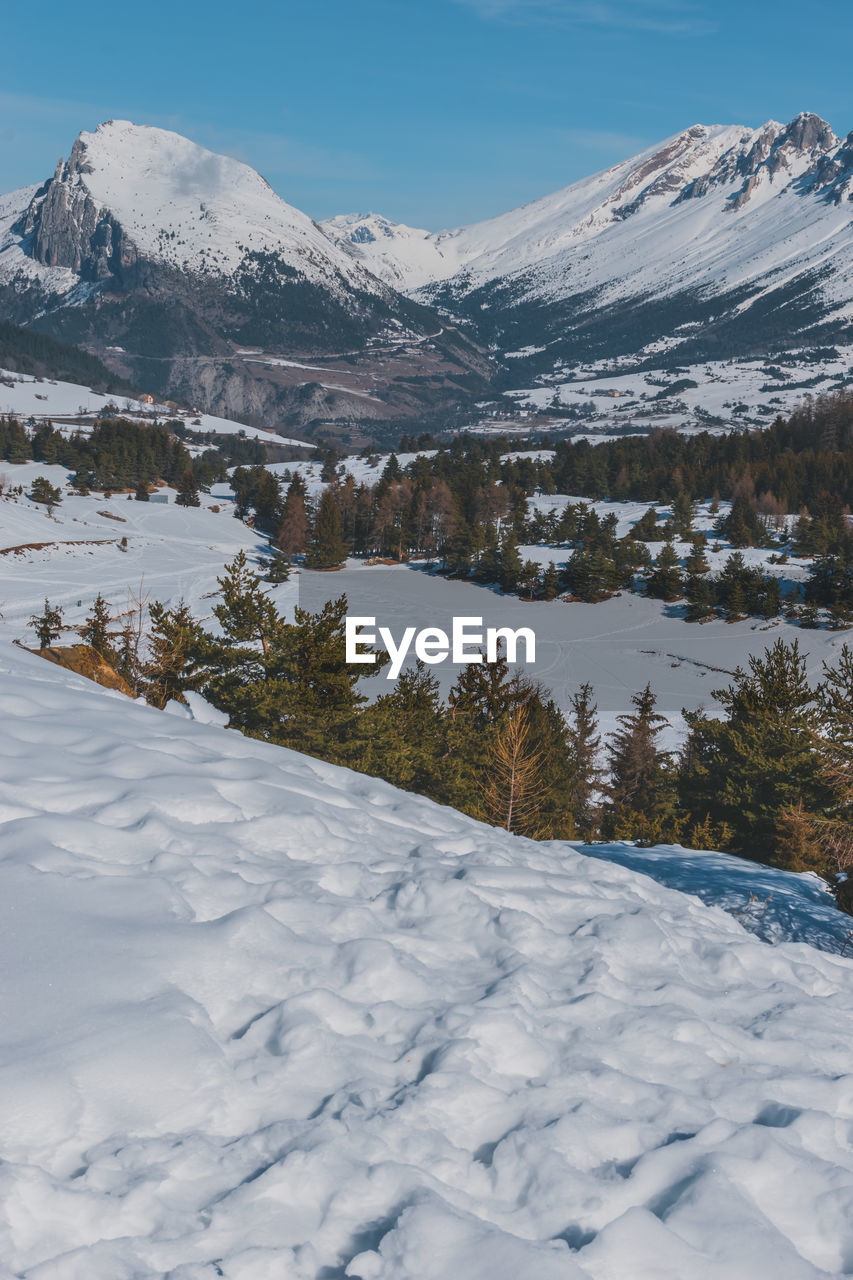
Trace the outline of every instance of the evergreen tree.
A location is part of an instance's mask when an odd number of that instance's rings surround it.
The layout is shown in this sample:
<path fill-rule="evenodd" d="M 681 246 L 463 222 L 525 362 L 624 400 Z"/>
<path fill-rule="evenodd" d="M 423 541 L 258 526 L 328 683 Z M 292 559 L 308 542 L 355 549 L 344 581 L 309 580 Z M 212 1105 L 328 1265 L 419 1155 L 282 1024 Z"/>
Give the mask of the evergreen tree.
<path fill-rule="evenodd" d="M 52 606 L 46 597 L 43 612 L 39 615 L 30 616 L 29 624 L 33 629 L 39 642 L 39 649 L 43 650 L 50 647 L 57 638 L 61 635 L 63 627 L 62 609 L 58 606 Z"/>
<path fill-rule="evenodd" d="M 281 517 L 276 536 L 276 542 L 281 551 L 291 560 L 295 555 L 300 554 L 305 550 L 308 536 L 308 518 L 305 501 L 306 495 L 306 486 L 298 472 L 290 482 L 284 502 Z"/>
<path fill-rule="evenodd" d="M 524 567 L 519 554 L 514 533 L 508 531 L 502 539 L 500 549 L 500 586 L 505 593 L 512 593 L 516 591 L 522 576 Z"/>
<path fill-rule="evenodd" d="M 474 572 L 475 581 L 485 584 L 490 584 L 498 581 L 500 577 L 500 553 L 496 528 L 494 524 L 490 524 L 484 532 L 484 546 L 478 557 Z"/>
<path fill-rule="evenodd" d="M 152 603 L 149 609 L 151 624 L 148 656 L 142 672 L 146 682 L 146 698 L 152 705 L 162 708 L 171 700 L 183 702 L 186 690 L 200 691 L 210 674 L 210 662 L 221 656 L 221 649 L 207 642 L 201 627 L 192 616 L 185 602 L 181 600 L 171 611 L 159 602 Z"/>
<path fill-rule="evenodd" d="M 200 502 L 197 484 L 193 472 L 189 468 L 181 475 L 175 504 L 186 507 L 200 507 Z"/>
<path fill-rule="evenodd" d="M 263 561 L 267 582 L 278 585 L 288 581 L 291 573 L 290 557 L 284 551 L 276 549 L 271 557 Z"/>
<path fill-rule="evenodd" d="M 293 623 L 278 630 L 271 652 L 263 659 L 263 676 L 252 708 L 256 735 L 349 767 L 359 767 L 364 758 L 366 746 L 360 713 L 366 697 L 357 690 L 361 679 L 377 676 L 387 658 L 382 658 L 374 665 L 347 664 L 345 648 L 345 619 L 349 608 L 345 594 L 313 614 L 297 607 Z"/>
<path fill-rule="evenodd" d="M 539 565 L 535 561 L 529 560 L 523 563 L 521 572 L 519 576 L 517 585 L 518 593 L 529 600 L 532 600 L 540 585 Z"/>
<path fill-rule="evenodd" d="M 108 604 L 99 592 L 92 606 L 92 611 L 86 619 L 81 635 L 83 640 L 94 649 L 108 662 L 114 662 L 115 656 L 109 637 L 109 627 L 111 621 Z"/>
<path fill-rule="evenodd" d="M 715 593 L 713 583 L 705 576 L 689 574 L 685 581 L 684 592 L 687 603 L 686 614 L 686 620 L 692 622 L 701 621 L 714 616 L 715 610 Z"/>
<path fill-rule="evenodd" d="M 264 654 L 268 653 L 283 624 L 275 606 L 262 589 L 260 579 L 248 566 L 246 553 L 242 549 L 231 564 L 227 565 L 223 577 L 217 579 L 222 599 L 212 610 L 228 640 L 238 645 L 260 645 Z"/>
<path fill-rule="evenodd" d="M 604 772 L 599 763 L 601 742 L 597 718 L 597 707 L 594 701 L 592 686 L 584 682 L 572 696 L 567 738 L 571 782 L 569 789 L 568 802 L 577 832 L 584 840 L 591 840 L 597 833 L 600 817 L 596 796 L 603 786 Z"/>
<path fill-rule="evenodd" d="M 706 541 L 703 534 L 699 534 L 694 537 L 690 554 L 687 559 L 685 566 L 686 574 L 693 576 L 699 576 L 707 574 L 711 569 L 705 553 Z"/>
<path fill-rule="evenodd" d="M 682 806 L 695 822 L 709 815 L 713 823 L 725 823 L 733 832 L 730 849 L 754 860 L 779 865 L 780 851 L 777 821 L 781 812 L 803 805 L 808 814 L 817 811 L 826 797 L 813 730 L 814 694 L 807 682 L 805 660 L 796 641 L 790 646 L 780 639 L 760 657 L 751 656 L 747 672 L 739 668 L 731 685 L 712 694 L 726 712 L 725 720 L 711 719 L 699 712 L 684 712 L 690 730 L 681 765 L 680 794 Z"/>
<path fill-rule="evenodd" d="M 392 452 L 390 455 L 382 474 L 382 480 L 387 482 L 394 483 L 399 482 L 402 478 L 402 471 L 396 454 Z"/>
<path fill-rule="evenodd" d="M 32 483 L 29 496 L 33 501 L 47 506 L 48 514 L 52 514 L 53 509 L 62 501 L 62 494 L 59 488 L 53 485 L 43 476 L 37 476 Z"/>
<path fill-rule="evenodd" d="M 680 597 L 682 593 L 682 581 L 677 554 L 671 545 L 664 544 L 655 562 L 655 567 L 647 582 L 647 591 L 650 596 L 666 601 L 671 601 Z"/>
<path fill-rule="evenodd" d="M 443 548 L 445 566 L 450 577 L 463 578 L 469 575 L 476 548 L 475 536 L 469 523 L 463 519 L 459 519 L 455 523 L 454 527 Z"/>
<path fill-rule="evenodd" d="M 560 574 L 553 562 L 549 562 L 543 575 L 540 593 L 540 598 L 544 601 L 553 601 L 560 593 Z"/>
<path fill-rule="evenodd" d="M 661 537 L 656 508 L 650 507 L 634 525 L 631 531 L 633 539 L 643 541 L 656 541 Z"/>
<path fill-rule="evenodd" d="M 327 488 L 321 498 L 311 540 L 305 562 L 307 567 L 321 570 L 337 568 L 346 560 L 347 548 L 343 540 L 340 514 L 333 492 Z"/>
<path fill-rule="evenodd" d="M 694 516 L 694 505 L 688 494 L 681 490 L 676 496 L 672 505 L 672 525 L 676 534 L 683 539 L 688 539 L 691 533 L 692 523 Z"/>
<path fill-rule="evenodd" d="M 532 740 L 528 707 L 523 702 L 499 726 L 490 740 L 488 766 L 484 782 L 484 805 L 488 822 L 519 834 L 535 836 L 539 829 L 543 792 L 542 775 L 543 755 Z"/>
<path fill-rule="evenodd" d="M 150 500 L 148 483 L 144 481 L 140 481 L 136 486 L 135 495 L 135 500 L 146 502 Z"/>
<path fill-rule="evenodd" d="M 392 693 L 381 696 L 364 711 L 361 729 L 365 743 L 365 754 L 362 766 L 366 772 L 378 774 L 394 785 L 426 795 L 440 793 L 446 710 L 440 698 L 438 682 L 429 669 L 418 659 L 413 669 L 405 669 L 400 675 Z"/>
<path fill-rule="evenodd" d="M 658 747 L 657 740 L 667 721 L 655 710 L 656 698 L 648 683 L 642 692 L 631 697 L 635 712 L 618 716 L 619 729 L 611 736 L 608 745 L 610 776 L 608 791 L 610 803 L 605 822 L 606 832 L 617 838 L 634 838 L 646 844 L 664 838 L 674 809 L 674 781 L 669 754 Z"/>

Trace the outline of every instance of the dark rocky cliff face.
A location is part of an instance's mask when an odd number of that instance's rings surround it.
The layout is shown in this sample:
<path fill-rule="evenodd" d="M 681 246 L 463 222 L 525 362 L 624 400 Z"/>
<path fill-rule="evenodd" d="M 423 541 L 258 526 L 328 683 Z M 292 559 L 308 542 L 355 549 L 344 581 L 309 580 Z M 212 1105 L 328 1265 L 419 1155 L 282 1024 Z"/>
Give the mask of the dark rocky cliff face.
<path fill-rule="evenodd" d="M 101 282 L 113 279 L 127 287 L 133 285 L 138 258 L 137 250 L 109 210 L 99 209 L 83 184 L 75 180 L 78 174 L 85 174 L 88 168 L 84 150 L 78 138 L 67 162 L 59 161 L 53 178 L 36 193 L 18 227 L 20 234 L 30 239 L 32 257 L 44 265 L 68 268 L 79 275 L 83 282 Z"/>

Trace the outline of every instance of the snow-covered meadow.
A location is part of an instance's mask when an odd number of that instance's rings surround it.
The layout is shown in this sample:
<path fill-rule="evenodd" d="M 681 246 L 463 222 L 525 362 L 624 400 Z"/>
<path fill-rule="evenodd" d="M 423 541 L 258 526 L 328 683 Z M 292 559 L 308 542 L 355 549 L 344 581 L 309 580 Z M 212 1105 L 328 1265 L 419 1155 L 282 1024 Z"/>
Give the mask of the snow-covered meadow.
<path fill-rule="evenodd" d="M 554 431 L 579 430 L 577 438 L 602 439 L 666 428 L 687 432 L 708 430 L 712 432 L 767 425 L 778 415 L 787 416 L 801 404 L 806 394 L 821 395 L 848 385 L 853 367 L 853 348 L 840 347 L 821 352 L 798 352 L 778 363 L 770 357 L 690 363 L 677 367 L 646 368 L 657 352 L 642 352 L 643 367 L 630 373 L 601 360 L 572 370 L 559 368 L 540 378 L 535 386 L 506 392 L 516 405 L 527 411 L 547 411 L 555 416 L 549 428 Z"/>
<path fill-rule="evenodd" d="M 0 414 L 14 417 L 20 421 L 35 420 L 73 419 L 55 423 L 65 435 L 78 430 L 86 435 L 91 429 L 93 415 L 101 414 L 112 405 L 123 418 L 152 421 L 156 417 L 181 421 L 189 431 L 201 434 L 240 435 L 269 443 L 314 449 L 309 443 L 211 414 L 190 412 L 162 404 L 151 404 L 131 397 L 107 395 L 76 384 L 36 377 L 0 369 Z"/>
<path fill-rule="evenodd" d="M 406 626 L 450 628 L 452 615 L 483 617 L 487 626 L 533 626 L 537 640 L 536 661 L 531 670 L 565 711 L 581 682 L 592 684 L 606 732 L 629 707 L 631 695 L 650 682 L 672 727 L 666 742 L 673 747 L 682 735 L 682 708 L 712 707 L 711 691 L 727 683 L 733 670 L 780 637 L 799 640 L 812 677 L 818 678 L 823 660 L 832 663 L 849 633 L 804 629 L 782 619 L 687 624 L 680 607 L 626 593 L 600 604 L 527 602 L 472 583 L 447 580 L 418 565 L 389 568 L 352 560 L 338 573 L 295 572 L 289 583 L 269 590 L 284 611 L 298 600 L 310 610 L 345 592 L 353 614 L 372 616 L 398 633 Z M 0 635 L 33 643 L 26 620 L 42 606 L 45 597 L 62 607 L 69 627 L 82 624 L 99 589 L 116 616 L 130 606 L 129 591 L 171 605 L 185 599 L 198 617 L 210 618 L 217 576 L 241 548 L 255 565 L 269 551 L 267 540 L 233 518 L 233 496 L 227 485 L 216 485 L 198 509 L 175 507 L 173 491 L 167 503 L 129 501 L 127 495 L 81 497 L 68 491 L 52 515 L 24 495 L 0 500 Z M 62 487 L 68 474 L 60 467 L 1 464 L 0 474 L 8 484 L 27 488 L 37 474 Z M 804 563 L 793 560 L 784 566 L 767 566 L 768 552 L 752 549 L 744 555 L 793 584 L 805 575 Z M 644 504 L 591 503 L 601 515 L 615 510 L 621 534 L 643 513 Z M 318 463 L 274 465 L 273 471 L 298 465 L 315 497 L 322 489 Z M 523 557 L 562 563 L 568 553 L 557 548 L 521 547 Z M 348 463 L 364 478 L 378 479 L 386 459 Z M 434 668 L 445 696 L 460 670 L 449 663 Z M 562 509 L 570 497 L 553 495 L 533 500 L 542 508 Z M 713 569 L 722 569 L 729 551 L 708 549 Z M 384 678 L 367 686 L 370 696 L 386 691 Z M 711 526 L 707 512 L 699 514 L 697 525 Z M 690 548 L 675 544 L 684 557 Z M 654 555 L 662 544 L 650 543 Z"/>
<path fill-rule="evenodd" d="M 531 844 L 375 781 L 218 728 L 137 705 L 6 645 L 0 651 L 0 820 L 3 994 L 0 1071 L 0 1275 L 30 1280 L 354 1279 L 481 1280 L 662 1280 L 808 1280 L 848 1273 L 851 1261 L 853 960 L 797 943 L 763 944 L 722 911 L 569 844 Z"/>

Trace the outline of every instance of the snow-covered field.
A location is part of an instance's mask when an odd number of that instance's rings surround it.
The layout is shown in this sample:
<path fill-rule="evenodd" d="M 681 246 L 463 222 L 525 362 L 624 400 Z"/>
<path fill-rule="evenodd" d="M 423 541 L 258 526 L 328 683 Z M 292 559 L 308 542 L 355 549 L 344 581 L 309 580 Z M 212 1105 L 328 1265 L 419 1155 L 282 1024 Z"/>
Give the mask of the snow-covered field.
<path fill-rule="evenodd" d="M 368 778 L 125 700 L 4 644 L 0 648 L 0 835 L 2 994 L 0 1070 L 0 1273 L 4 1280 L 333 1280 L 622 1280 L 808 1280 L 850 1273 L 853 1200 L 852 960 L 795 942 L 768 947 L 722 911 L 566 844 L 531 844 Z"/>
<path fill-rule="evenodd" d="M 0 633 L 32 643 L 32 632 L 27 639 L 26 619 L 41 607 L 45 596 L 65 609 L 65 621 L 72 626 L 82 622 L 99 590 L 117 612 L 128 605 L 128 588 L 172 604 L 184 598 L 200 616 L 210 614 L 209 593 L 216 590 L 216 577 L 240 549 L 246 549 L 252 559 L 267 549 L 267 542 L 234 518 L 229 487 L 223 485 L 204 495 L 199 509 L 174 506 L 175 491 L 162 490 L 170 499 L 168 503 L 128 501 L 127 495 L 80 497 L 68 491 L 52 516 L 25 496 L 0 498 Z M 0 476 L 14 486 L 28 487 L 36 475 L 44 475 L 61 488 L 68 473 L 62 468 L 37 464 L 13 465 L 0 462 Z M 119 548 L 123 537 L 128 538 L 126 551 Z"/>
<path fill-rule="evenodd" d="M 667 743 L 674 747 L 682 732 L 681 708 L 713 707 L 710 691 L 728 683 L 732 671 L 779 637 L 800 640 L 812 678 L 819 676 L 822 660 L 833 661 L 849 633 L 802 629 L 781 619 L 766 623 L 752 617 L 732 624 L 717 620 L 700 626 L 683 621 L 681 608 L 627 593 L 601 604 L 526 602 L 492 589 L 434 576 L 424 566 L 372 567 L 353 559 L 344 570 L 330 575 L 301 570 L 286 584 L 269 591 L 285 611 L 298 599 L 310 610 L 345 591 L 352 613 L 377 617 L 379 625 L 391 625 L 397 637 L 405 626 L 450 628 L 453 615 L 483 617 L 487 626 L 532 626 L 537 638 L 536 663 L 530 670 L 566 712 L 577 686 L 586 680 L 593 686 L 605 732 L 629 706 L 631 695 L 650 682 L 672 727 Z M 46 598 L 63 606 L 68 626 L 82 624 L 99 589 L 116 616 L 129 607 L 129 589 L 170 605 L 186 599 L 197 616 L 209 618 L 218 575 L 238 550 L 245 547 L 254 563 L 269 550 L 266 540 L 234 518 L 231 491 L 223 484 L 203 497 L 199 510 L 170 504 L 129 502 L 126 495 L 80 497 L 68 492 L 52 516 L 25 496 L 0 498 L 0 635 L 33 643 L 26 622 Z M 3 463 L 0 472 L 11 484 L 27 487 L 39 473 L 61 487 L 67 475 L 63 468 Z M 646 510 L 644 504 L 591 503 L 602 515 L 615 509 L 622 533 Z M 522 547 L 524 557 L 562 563 L 568 553 L 558 548 Z M 446 696 L 460 669 L 447 663 L 433 669 Z M 319 463 L 299 464 L 313 493 L 320 492 Z M 792 582 L 804 576 L 802 561 L 770 569 Z M 552 495 L 534 500 L 541 507 L 562 509 L 569 497 Z M 377 480 L 386 460 L 363 464 L 363 473 Z M 729 551 L 708 551 L 713 568 L 722 568 Z M 767 551 L 745 552 L 747 559 L 766 566 Z M 371 697 L 387 690 L 382 678 L 368 686 Z M 708 526 L 712 518 L 702 513 L 696 524 Z M 121 537 L 127 537 L 127 550 L 120 550 Z"/>
<path fill-rule="evenodd" d="M 90 418 L 113 404 L 121 416 L 151 420 L 155 414 L 161 419 L 175 419 L 183 421 L 188 430 L 197 433 L 238 434 L 272 443 L 314 449 L 311 444 L 210 414 L 194 414 L 174 409 L 166 405 L 149 404 L 127 397 L 105 395 L 76 384 L 33 377 L 0 369 L 0 413 L 25 421 L 32 417 L 38 420 L 81 417 L 81 422 L 72 424 L 56 424 L 65 433 L 78 430 L 86 434 L 91 428 Z"/>
<path fill-rule="evenodd" d="M 715 432 L 740 427 L 768 425 L 777 415 L 787 416 L 801 404 L 806 394 L 818 395 L 845 385 L 853 369 L 853 348 L 840 347 L 837 354 L 795 364 L 786 360 L 780 365 L 770 358 L 733 360 L 686 365 L 675 371 L 664 368 L 613 374 L 604 361 L 570 373 L 558 371 L 541 379 L 537 386 L 506 393 L 526 409 L 584 413 L 583 427 L 591 432 L 613 434 L 648 432 L 659 427 L 685 431 L 709 430 Z M 572 427 L 574 417 L 552 423 L 553 431 Z M 696 385 L 678 387 L 682 380 Z M 814 382 L 806 389 L 803 381 Z M 661 394 L 674 387 L 672 394 Z"/>

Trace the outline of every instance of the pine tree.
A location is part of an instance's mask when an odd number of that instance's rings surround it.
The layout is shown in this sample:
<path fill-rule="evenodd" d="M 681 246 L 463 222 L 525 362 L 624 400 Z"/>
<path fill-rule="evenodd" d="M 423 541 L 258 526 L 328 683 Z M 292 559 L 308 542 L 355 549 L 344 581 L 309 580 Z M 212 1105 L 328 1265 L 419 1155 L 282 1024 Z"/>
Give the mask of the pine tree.
<path fill-rule="evenodd" d="M 499 728 L 491 740 L 484 789 L 484 804 L 488 822 L 519 834 L 535 836 L 539 830 L 544 789 L 541 778 L 543 756 L 531 739 L 529 709 L 523 704 L 516 708 Z"/>
<path fill-rule="evenodd" d="M 560 593 L 560 575 L 558 570 L 553 562 L 549 562 L 543 575 L 540 593 L 540 598 L 544 601 L 553 601 Z"/>
<path fill-rule="evenodd" d="M 535 561 L 529 560 L 523 563 L 521 572 L 518 579 L 517 587 L 519 594 L 531 601 L 540 585 L 539 565 Z"/>
<path fill-rule="evenodd" d="M 33 501 L 47 506 L 48 514 L 52 514 L 53 509 L 62 501 L 62 494 L 60 489 L 53 485 L 43 476 L 38 476 L 32 483 L 29 496 Z"/>
<path fill-rule="evenodd" d="M 747 670 L 738 670 L 731 685 L 712 694 L 725 710 L 725 720 L 713 719 L 699 712 L 685 712 L 689 733 L 682 761 L 679 785 L 681 804 L 693 821 L 701 821 L 707 813 L 714 824 L 725 823 L 732 829 L 731 850 L 758 861 L 778 865 L 781 856 L 777 821 L 782 812 L 802 805 L 808 815 L 820 811 L 828 793 L 821 776 L 821 763 L 814 736 L 815 698 L 806 676 L 806 661 L 796 641 L 790 646 L 780 639 L 761 656 L 751 656 Z"/>
<path fill-rule="evenodd" d="M 597 718 L 597 707 L 594 701 L 592 687 L 589 683 L 583 683 L 571 697 L 571 714 L 568 727 L 568 756 L 571 778 L 568 801 L 577 832 L 584 840 L 591 840 L 597 833 L 600 818 L 596 795 L 602 788 L 604 772 L 599 763 L 601 742 Z"/>
<path fill-rule="evenodd" d="M 86 619 L 81 635 L 82 639 L 102 656 L 107 662 L 113 662 L 115 657 L 108 632 L 111 621 L 108 604 L 99 592 L 92 606 L 92 612 Z"/>
<path fill-rule="evenodd" d="M 489 524 L 484 533 L 484 545 L 478 557 L 473 576 L 478 583 L 490 584 L 498 581 L 500 576 L 500 553 L 496 528 L 494 524 Z"/>
<path fill-rule="evenodd" d="M 305 561 L 307 568 L 323 570 L 337 568 L 347 559 L 347 547 L 343 540 L 340 514 L 333 492 L 327 488 L 321 498 L 315 522 L 313 534 Z"/>
<path fill-rule="evenodd" d="M 151 624 L 148 657 L 143 669 L 147 699 L 152 705 L 162 708 L 171 700 L 183 702 L 186 690 L 200 690 L 209 676 L 209 662 L 215 658 L 219 648 L 207 644 L 201 627 L 192 616 L 185 602 L 181 600 L 171 611 L 159 602 L 152 603 L 149 609 Z"/>
<path fill-rule="evenodd" d="M 672 525 L 677 535 L 686 540 L 690 537 L 692 523 L 694 516 L 694 505 L 689 495 L 682 490 L 676 496 L 672 505 Z"/>
<path fill-rule="evenodd" d="M 360 680 L 377 676 L 384 661 L 369 666 L 346 663 L 344 627 L 349 604 L 344 594 L 315 613 L 296 608 L 294 622 L 277 631 L 274 644 L 263 660 L 263 677 L 252 693 L 251 713 L 255 721 L 255 735 L 340 764 L 358 768 L 365 758 L 366 744 L 360 715 L 366 699 L 358 690 Z"/>
<path fill-rule="evenodd" d="M 518 551 L 516 539 L 514 533 L 510 531 L 505 534 L 501 542 L 500 551 L 500 586 L 505 593 L 512 593 L 517 590 L 523 571 L 523 565 Z"/>
<path fill-rule="evenodd" d="M 636 712 L 618 716 L 619 729 L 610 737 L 608 745 L 610 776 L 608 791 L 610 805 L 605 817 L 607 833 L 617 837 L 638 839 L 644 842 L 662 838 L 665 833 L 665 823 L 674 810 L 674 783 L 669 754 L 658 747 L 657 739 L 666 724 L 665 718 L 656 711 L 656 698 L 648 683 L 642 692 L 631 697 Z"/>
<path fill-rule="evenodd" d="M 305 550 L 308 536 L 308 517 L 305 503 L 306 487 L 302 478 L 297 472 L 290 484 L 283 505 L 281 518 L 276 535 L 276 542 L 281 551 L 291 560 L 295 555 L 300 554 Z"/>
<path fill-rule="evenodd" d="M 655 567 L 647 582 L 647 591 L 650 596 L 666 601 L 672 601 L 682 596 L 682 581 L 677 553 L 670 544 L 664 544 L 655 562 Z"/>
<path fill-rule="evenodd" d="M 444 564 L 450 577 L 466 578 L 470 572 L 476 549 L 476 540 L 472 529 L 468 522 L 461 518 L 455 521 L 453 529 L 443 547 Z"/>
<path fill-rule="evenodd" d="M 271 557 L 263 561 L 267 582 L 277 585 L 288 581 L 291 573 L 290 557 L 284 551 L 276 549 Z"/>
<path fill-rule="evenodd" d="M 695 576 L 706 575 L 711 569 L 705 553 L 706 541 L 703 534 L 697 534 L 693 539 L 691 551 L 685 565 L 685 570 L 688 575 Z"/>
<path fill-rule="evenodd" d="M 661 536 L 658 521 L 656 508 L 650 507 L 634 525 L 631 531 L 632 536 L 635 540 L 646 541 L 655 541 Z"/>
<path fill-rule="evenodd" d="M 135 494 L 135 500 L 147 502 L 150 498 L 148 486 L 147 482 L 139 481 L 136 487 Z"/>
<path fill-rule="evenodd" d="M 774 865 L 791 872 L 803 872 L 820 868 L 825 859 L 816 835 L 814 818 L 804 810 L 802 799 L 798 803 L 781 810 L 776 816 L 774 826 Z"/>
<path fill-rule="evenodd" d="M 365 753 L 361 766 L 366 772 L 379 775 L 394 785 L 426 795 L 434 796 L 440 793 L 446 710 L 440 698 L 438 680 L 419 659 L 413 668 L 407 668 L 400 674 L 393 692 L 381 696 L 364 711 L 361 728 L 365 742 Z"/>
<path fill-rule="evenodd" d="M 716 598 L 713 584 L 707 577 L 695 574 L 688 574 L 684 587 L 684 594 L 687 602 L 686 615 L 686 620 L 690 622 L 697 622 L 714 616 Z"/>
<path fill-rule="evenodd" d="M 228 639 L 238 645 L 260 645 L 264 654 L 268 652 L 282 625 L 277 609 L 262 589 L 259 577 L 249 568 L 245 551 L 241 550 L 231 564 L 227 565 L 223 577 L 217 579 L 222 599 L 221 603 L 214 607 L 213 612 Z"/>
<path fill-rule="evenodd" d="M 187 507 L 200 507 L 200 502 L 197 484 L 194 476 L 191 470 L 185 470 L 181 476 L 176 499 L 176 505 Z"/>
<path fill-rule="evenodd" d="M 61 635 L 63 628 L 62 608 L 58 606 L 52 606 L 46 597 L 42 614 L 30 616 L 29 624 L 35 632 L 38 640 L 40 650 L 48 649 L 57 638 Z"/>
<path fill-rule="evenodd" d="M 388 482 L 395 483 L 401 480 L 403 474 L 396 454 L 392 452 L 384 468 L 381 479 Z"/>

